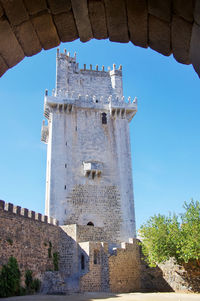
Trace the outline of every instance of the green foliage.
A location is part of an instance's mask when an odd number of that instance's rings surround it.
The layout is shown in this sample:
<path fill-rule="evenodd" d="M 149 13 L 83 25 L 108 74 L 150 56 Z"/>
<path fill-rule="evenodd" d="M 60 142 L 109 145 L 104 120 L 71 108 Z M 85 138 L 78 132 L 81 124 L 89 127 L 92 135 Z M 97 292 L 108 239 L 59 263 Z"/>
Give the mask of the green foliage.
<path fill-rule="evenodd" d="M 25 275 L 25 283 L 27 291 L 30 292 L 31 291 L 32 281 L 33 283 L 32 271 L 30 270 L 26 270 Z"/>
<path fill-rule="evenodd" d="M 50 240 L 49 242 L 48 255 L 49 258 L 52 258 L 52 244 Z"/>
<path fill-rule="evenodd" d="M 53 255 L 53 260 L 54 270 L 57 271 L 59 270 L 59 265 L 58 267 L 59 260 L 59 256 L 58 252 L 54 252 Z"/>
<path fill-rule="evenodd" d="M 13 240 L 11 238 L 7 238 L 6 240 L 11 246 L 13 244 Z"/>
<path fill-rule="evenodd" d="M 25 278 L 26 292 L 29 293 L 33 293 L 38 291 L 40 287 L 40 280 L 36 278 L 37 279 L 33 279 L 33 275 L 32 277 L 33 272 L 31 270 L 27 270 L 25 273 Z"/>
<path fill-rule="evenodd" d="M 20 279 L 21 275 L 20 272 L 16 258 L 12 257 L 10 257 L 8 261 L 8 264 L 3 266 L 0 273 L 0 297 L 8 297 L 18 295 L 20 295 L 21 290 L 20 283 Z"/>
<path fill-rule="evenodd" d="M 148 262 L 151 266 L 155 266 L 157 262 L 160 263 L 165 261 L 172 257 L 179 263 L 186 263 L 192 261 L 199 265 L 200 255 L 200 205 L 199 201 L 192 201 L 188 204 L 185 202 L 183 207 L 185 211 L 183 214 L 170 216 L 159 215 L 161 214 L 155 215 L 148 220 L 146 224 L 142 225 L 139 231 L 142 238 L 142 249 L 145 256 Z"/>

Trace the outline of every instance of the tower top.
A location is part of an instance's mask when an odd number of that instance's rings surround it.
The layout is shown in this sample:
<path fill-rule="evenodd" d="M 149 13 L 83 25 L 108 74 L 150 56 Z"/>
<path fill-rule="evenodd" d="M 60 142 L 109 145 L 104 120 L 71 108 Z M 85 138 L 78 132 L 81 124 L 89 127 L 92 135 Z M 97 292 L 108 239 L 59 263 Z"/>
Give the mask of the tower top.
<path fill-rule="evenodd" d="M 64 49 L 64 53 L 60 53 L 58 48 L 57 50 L 56 65 L 56 86 L 55 95 L 61 97 L 67 97 L 68 95 L 73 93 L 74 97 L 77 97 L 79 94 L 92 96 L 95 95 L 99 98 L 102 96 L 107 98 L 111 95 L 119 98 L 123 96 L 122 77 L 122 68 L 121 64 L 117 69 L 116 64 L 114 64 L 112 69 L 108 68 L 108 71 L 105 71 L 105 67 L 103 65 L 100 69 L 97 64 L 94 69 L 91 63 L 87 68 L 86 64 L 83 65 L 83 68 L 79 68 L 79 64 L 76 60 L 76 53 L 72 56 Z"/>

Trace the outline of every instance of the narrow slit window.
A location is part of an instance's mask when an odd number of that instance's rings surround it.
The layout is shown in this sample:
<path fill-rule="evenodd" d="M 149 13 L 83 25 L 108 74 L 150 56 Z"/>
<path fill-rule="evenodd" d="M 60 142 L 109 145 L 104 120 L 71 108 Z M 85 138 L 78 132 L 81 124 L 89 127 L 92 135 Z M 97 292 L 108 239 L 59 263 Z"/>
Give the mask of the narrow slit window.
<path fill-rule="evenodd" d="M 102 124 L 107 124 L 107 114 L 106 113 L 102 113 Z"/>
<path fill-rule="evenodd" d="M 85 257 L 82 253 L 81 255 L 81 269 L 84 270 L 85 268 Z"/>

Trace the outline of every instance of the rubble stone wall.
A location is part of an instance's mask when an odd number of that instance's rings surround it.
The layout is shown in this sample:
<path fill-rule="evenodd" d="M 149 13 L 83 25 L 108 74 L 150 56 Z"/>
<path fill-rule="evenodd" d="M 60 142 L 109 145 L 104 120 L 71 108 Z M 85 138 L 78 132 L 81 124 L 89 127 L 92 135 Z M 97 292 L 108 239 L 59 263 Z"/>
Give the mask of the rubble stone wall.
<path fill-rule="evenodd" d="M 121 248 L 117 248 L 114 255 L 109 257 L 109 274 L 110 290 L 113 292 L 132 292 L 140 290 L 140 259 L 139 248 L 137 244 L 137 240 L 133 238 L 132 243 L 122 243 Z"/>
<path fill-rule="evenodd" d="M 0 266 L 7 263 L 10 256 L 13 256 L 17 259 L 22 276 L 27 269 L 34 271 L 33 272 L 33 276 L 41 278 L 43 273 L 49 270 L 54 270 L 53 257 L 53 252 L 58 252 L 59 256 L 60 272 L 69 274 L 73 272 L 73 264 L 75 243 L 73 239 L 66 234 L 61 228 L 53 224 L 46 223 L 46 222 L 29 217 L 27 214 L 23 215 L 14 212 L 12 204 L 8 206 L 2 201 L 0 201 Z"/>

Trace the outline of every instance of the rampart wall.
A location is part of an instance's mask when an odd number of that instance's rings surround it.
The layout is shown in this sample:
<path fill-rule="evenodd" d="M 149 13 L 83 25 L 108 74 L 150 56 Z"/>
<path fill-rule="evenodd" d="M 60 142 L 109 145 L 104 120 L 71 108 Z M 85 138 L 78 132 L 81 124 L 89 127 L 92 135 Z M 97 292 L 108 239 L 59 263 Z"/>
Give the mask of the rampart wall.
<path fill-rule="evenodd" d="M 25 270 L 29 269 L 33 271 L 33 275 L 40 278 L 45 271 L 54 270 L 53 259 L 53 253 L 58 252 L 60 255 L 60 262 L 61 272 L 65 270 L 66 266 L 69 274 L 72 269 L 72 260 L 73 252 L 72 247 L 74 242 L 61 228 L 57 226 L 57 221 L 55 220 L 34 212 L 27 209 L 21 208 L 10 203 L 4 203 L 4 201 L 0 201 L 0 266 L 7 263 L 10 256 L 14 256 L 17 260 L 19 265 L 20 271 L 24 274 Z"/>
<path fill-rule="evenodd" d="M 140 263 L 140 258 L 139 247 L 136 239 L 130 239 L 129 243 L 122 243 L 120 248 L 115 249 L 115 254 L 109 257 L 109 274 L 110 290 L 113 292 L 128 292 L 139 291 L 141 286 L 140 281 L 141 276 Z"/>

